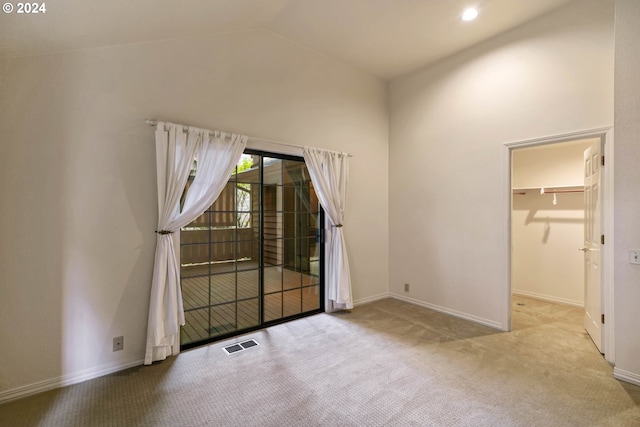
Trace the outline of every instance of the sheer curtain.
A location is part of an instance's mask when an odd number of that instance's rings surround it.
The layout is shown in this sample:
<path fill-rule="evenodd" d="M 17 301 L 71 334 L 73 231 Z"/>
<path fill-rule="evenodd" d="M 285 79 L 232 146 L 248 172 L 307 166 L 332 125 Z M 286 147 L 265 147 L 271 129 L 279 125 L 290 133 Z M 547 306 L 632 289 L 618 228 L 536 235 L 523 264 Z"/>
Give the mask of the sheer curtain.
<path fill-rule="evenodd" d="M 155 260 L 150 301 L 146 348 L 144 365 L 179 353 L 180 343 L 180 326 L 185 324 L 180 285 L 180 269 L 175 246 L 178 241 L 175 233 L 198 217 L 218 198 L 244 150 L 247 140 L 246 136 L 231 134 L 228 140 L 227 134 L 191 127 L 185 132 L 182 126 L 158 121 L 156 131 L 156 153 L 159 214 Z M 197 164 L 195 177 L 187 192 L 182 209 L 179 204 L 195 160 Z"/>
<path fill-rule="evenodd" d="M 348 173 L 348 154 L 332 152 L 315 148 L 304 147 L 302 152 L 319 200 L 329 220 L 331 227 L 326 233 L 327 261 L 326 289 L 327 303 L 326 311 L 329 312 L 340 309 L 349 309 L 353 308 L 350 273 L 347 253 L 343 230 L 343 221 L 346 198 Z"/>

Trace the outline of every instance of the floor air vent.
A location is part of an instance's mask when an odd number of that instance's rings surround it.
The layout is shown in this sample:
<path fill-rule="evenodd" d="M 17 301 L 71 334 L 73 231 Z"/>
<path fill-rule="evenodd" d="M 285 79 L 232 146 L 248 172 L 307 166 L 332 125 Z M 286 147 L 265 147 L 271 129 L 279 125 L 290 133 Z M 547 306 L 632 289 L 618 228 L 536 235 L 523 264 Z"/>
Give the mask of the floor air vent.
<path fill-rule="evenodd" d="M 252 339 L 241 343 L 239 344 L 245 349 L 259 345 L 255 340 Z"/>
<path fill-rule="evenodd" d="M 227 347 L 223 347 L 223 349 L 228 355 L 231 354 L 239 352 L 252 347 L 260 345 L 254 340 L 252 339 L 247 341 L 246 341 L 228 346 Z"/>

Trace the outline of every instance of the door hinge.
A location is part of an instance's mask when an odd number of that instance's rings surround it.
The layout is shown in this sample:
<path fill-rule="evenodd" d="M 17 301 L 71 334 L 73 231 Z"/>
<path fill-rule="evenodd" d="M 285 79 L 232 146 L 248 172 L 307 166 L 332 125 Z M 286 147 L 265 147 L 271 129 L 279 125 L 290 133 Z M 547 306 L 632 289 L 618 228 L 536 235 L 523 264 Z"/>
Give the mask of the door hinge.
<path fill-rule="evenodd" d="M 604 166 L 605 164 L 605 157 L 603 154 L 601 157 L 601 165 Z"/>
<path fill-rule="evenodd" d="M 601 235 L 601 244 L 604 245 L 605 243 L 605 236 L 603 235 Z"/>
<path fill-rule="evenodd" d="M 604 324 L 605 324 L 605 314 L 601 314 L 601 323 Z"/>

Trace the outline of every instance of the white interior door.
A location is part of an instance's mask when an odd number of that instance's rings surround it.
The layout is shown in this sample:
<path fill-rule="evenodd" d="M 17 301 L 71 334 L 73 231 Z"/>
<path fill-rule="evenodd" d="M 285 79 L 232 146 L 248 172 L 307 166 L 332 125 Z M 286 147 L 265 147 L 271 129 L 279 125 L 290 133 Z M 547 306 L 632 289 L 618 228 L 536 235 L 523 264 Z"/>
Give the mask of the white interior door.
<path fill-rule="evenodd" d="M 599 141 L 590 146 L 584 153 L 584 198 L 585 220 L 584 245 L 580 250 L 584 251 L 585 309 L 585 328 L 598 349 L 602 354 L 602 303 L 601 280 L 602 275 L 601 254 L 601 167 L 601 142 Z"/>

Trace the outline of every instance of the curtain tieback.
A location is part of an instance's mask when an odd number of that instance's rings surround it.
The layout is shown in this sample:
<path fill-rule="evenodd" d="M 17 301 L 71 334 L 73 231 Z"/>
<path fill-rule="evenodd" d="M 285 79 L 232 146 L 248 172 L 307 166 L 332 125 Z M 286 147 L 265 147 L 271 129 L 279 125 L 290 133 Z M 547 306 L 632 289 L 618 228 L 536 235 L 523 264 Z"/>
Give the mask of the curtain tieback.
<path fill-rule="evenodd" d="M 166 230 L 159 230 L 161 231 L 156 230 L 155 232 L 158 234 L 165 235 L 169 234 L 173 234 L 175 232 Z"/>
<path fill-rule="evenodd" d="M 341 224 L 335 224 L 337 225 L 332 225 L 332 227 L 340 228 L 344 226 Z"/>

